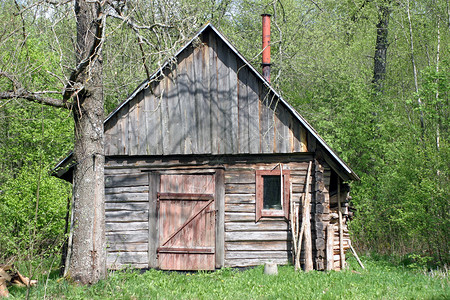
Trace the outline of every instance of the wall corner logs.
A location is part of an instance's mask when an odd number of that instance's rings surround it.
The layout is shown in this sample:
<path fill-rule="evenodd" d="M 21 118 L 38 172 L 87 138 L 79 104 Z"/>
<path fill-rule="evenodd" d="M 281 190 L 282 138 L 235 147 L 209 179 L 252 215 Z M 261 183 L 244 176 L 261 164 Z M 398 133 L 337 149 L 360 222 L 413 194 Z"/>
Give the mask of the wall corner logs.
<path fill-rule="evenodd" d="M 313 238 L 315 242 L 314 245 L 313 253 L 315 264 L 314 268 L 317 270 L 324 270 L 325 250 L 326 250 L 325 243 L 325 230 L 328 222 L 329 210 L 329 194 L 324 181 L 324 161 L 319 157 L 314 158 L 314 170 L 315 168 L 314 177 L 315 178 L 314 193 L 315 197 L 313 213 L 313 221 L 314 227 Z"/>
<path fill-rule="evenodd" d="M 338 204 L 338 190 L 340 190 L 341 210 L 342 214 L 343 250 L 343 257 L 350 247 L 350 239 L 347 222 L 349 215 L 348 211 L 349 187 L 346 183 L 340 183 L 340 189 L 336 188 L 339 181 L 338 176 L 323 159 L 322 153 L 318 151 L 314 159 L 314 196 L 311 214 L 313 226 L 312 234 L 313 238 L 313 246 L 314 269 L 319 270 L 338 270 L 342 269 L 340 261 L 339 223 Z"/>

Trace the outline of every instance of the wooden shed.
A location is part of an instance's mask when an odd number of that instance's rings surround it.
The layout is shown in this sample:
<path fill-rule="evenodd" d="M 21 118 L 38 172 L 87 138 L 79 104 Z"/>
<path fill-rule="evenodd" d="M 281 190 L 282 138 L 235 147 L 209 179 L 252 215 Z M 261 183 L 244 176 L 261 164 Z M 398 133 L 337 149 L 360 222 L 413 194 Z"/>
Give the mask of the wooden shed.
<path fill-rule="evenodd" d="M 310 211 L 313 264 L 316 270 L 340 269 L 339 248 L 348 249 L 349 239 L 346 223 L 348 186 L 341 182 L 359 179 L 357 175 L 336 155 L 304 118 L 275 91 L 265 79 L 231 44 L 213 25 L 207 24 L 176 55 L 174 60 L 166 63 L 149 79 L 144 82 L 119 106 L 105 119 L 105 170 L 107 261 L 109 268 L 115 269 L 127 266 L 176 270 L 210 270 L 223 267 L 247 267 L 269 262 L 288 264 L 292 260 L 291 204 L 299 203 L 308 190 L 305 185 L 309 163 L 312 162 L 310 191 L 311 201 Z M 71 157 L 59 163 L 59 177 L 71 180 Z M 342 202 L 341 240 L 338 231 L 338 197 Z"/>

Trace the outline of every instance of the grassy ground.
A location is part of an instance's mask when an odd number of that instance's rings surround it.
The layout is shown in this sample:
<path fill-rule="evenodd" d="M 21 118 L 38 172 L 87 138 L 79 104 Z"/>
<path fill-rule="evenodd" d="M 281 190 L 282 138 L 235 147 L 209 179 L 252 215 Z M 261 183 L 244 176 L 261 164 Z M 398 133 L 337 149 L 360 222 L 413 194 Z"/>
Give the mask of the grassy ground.
<path fill-rule="evenodd" d="M 292 266 L 280 266 L 278 276 L 263 275 L 263 266 L 243 271 L 232 269 L 224 269 L 214 272 L 182 273 L 151 270 L 141 273 L 137 271 L 126 271 L 110 273 L 109 278 L 95 285 L 84 287 L 73 285 L 64 280 L 56 278 L 50 278 L 46 284 L 47 277 L 42 276 L 38 286 L 30 289 L 30 299 L 194 299 L 357 299 L 450 299 L 450 287 L 448 275 L 444 272 L 428 272 L 418 269 L 412 269 L 394 265 L 385 260 L 378 260 L 365 258 L 366 270 L 361 270 L 353 259 L 349 259 L 350 265 L 349 270 L 338 272 L 295 272 Z M 11 299 L 26 297 L 26 289 L 10 287 Z"/>

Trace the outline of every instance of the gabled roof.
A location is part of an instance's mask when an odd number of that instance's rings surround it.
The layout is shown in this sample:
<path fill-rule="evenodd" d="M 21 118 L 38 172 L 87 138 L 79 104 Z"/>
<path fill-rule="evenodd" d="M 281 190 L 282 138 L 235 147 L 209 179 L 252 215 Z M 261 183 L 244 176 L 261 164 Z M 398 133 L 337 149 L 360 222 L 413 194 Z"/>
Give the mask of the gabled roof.
<path fill-rule="evenodd" d="M 328 160 L 332 160 L 327 162 L 335 169 L 336 167 L 340 169 L 338 173 L 349 179 L 355 180 L 359 180 L 359 178 L 349 166 L 335 153 L 308 122 L 286 101 L 282 97 L 270 84 L 239 52 L 212 24 L 208 23 L 201 28 L 193 38 L 189 41 L 180 49 L 176 52 L 175 57 L 177 57 L 186 49 L 193 44 L 196 39 L 207 30 L 212 30 L 229 48 L 249 69 L 263 84 L 270 92 L 274 94 L 287 109 L 314 138 L 329 156 Z M 142 91 L 149 87 L 150 83 L 159 77 L 165 69 L 170 67 L 171 61 L 166 61 L 152 76 L 140 84 L 129 97 L 125 100 L 107 116 L 104 122 L 105 124 L 119 112 L 124 107 L 138 95 Z M 67 170 L 67 166 L 71 165 L 72 153 L 54 167 L 54 174 L 59 177 L 63 177 Z M 66 170 L 64 171 L 59 170 L 66 166 Z"/>

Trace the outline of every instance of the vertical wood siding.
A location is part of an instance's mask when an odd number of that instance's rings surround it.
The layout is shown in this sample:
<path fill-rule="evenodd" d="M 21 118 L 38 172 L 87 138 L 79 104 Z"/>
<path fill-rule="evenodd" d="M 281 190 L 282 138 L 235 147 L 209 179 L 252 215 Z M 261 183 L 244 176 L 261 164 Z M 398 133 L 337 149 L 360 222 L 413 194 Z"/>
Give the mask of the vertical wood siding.
<path fill-rule="evenodd" d="M 176 63 L 166 70 L 164 75 L 152 84 L 152 88 L 144 89 L 118 111 L 105 125 L 106 155 L 157 155 L 180 154 L 230 154 L 307 152 L 306 130 L 274 94 L 270 93 L 260 80 L 228 46 L 211 31 L 205 31 L 200 37 L 200 42 L 187 47 L 178 55 Z"/>
<path fill-rule="evenodd" d="M 215 270 L 215 222 L 216 216 L 215 211 L 215 179 L 213 174 L 160 174 L 160 189 L 161 197 L 158 204 L 159 226 L 159 246 L 157 251 L 159 268 L 169 270 Z"/>

